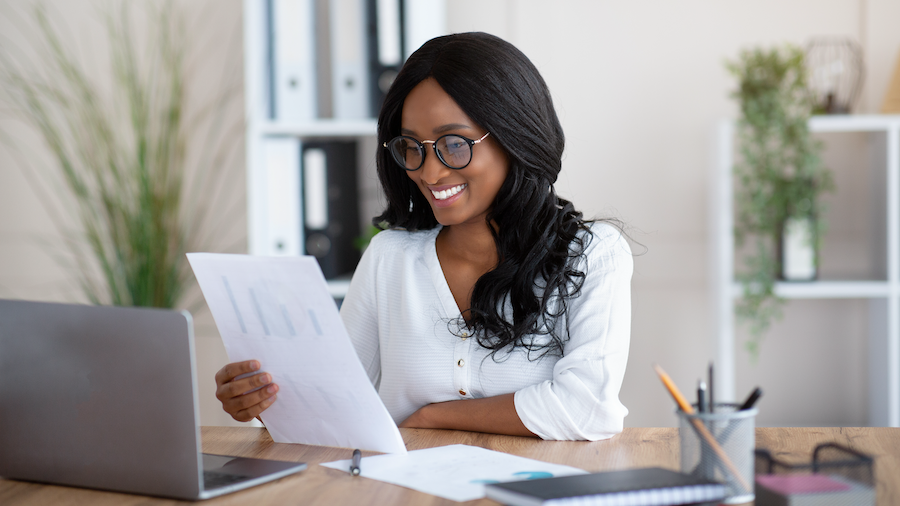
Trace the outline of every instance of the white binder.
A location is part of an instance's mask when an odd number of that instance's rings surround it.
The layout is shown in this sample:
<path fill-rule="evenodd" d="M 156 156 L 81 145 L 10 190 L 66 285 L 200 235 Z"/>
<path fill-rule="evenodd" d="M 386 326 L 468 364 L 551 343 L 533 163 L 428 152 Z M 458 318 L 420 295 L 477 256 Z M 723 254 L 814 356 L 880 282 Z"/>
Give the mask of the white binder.
<path fill-rule="evenodd" d="M 403 50 L 401 42 L 401 0 L 377 0 L 377 15 L 378 58 L 380 65 L 389 67 L 398 66 L 403 62 Z"/>
<path fill-rule="evenodd" d="M 263 142 L 265 176 L 265 191 L 266 199 L 265 208 L 267 216 L 264 249 L 256 254 L 271 256 L 289 256 L 301 254 L 302 236 L 300 198 L 302 191 L 300 176 L 300 157 L 301 147 L 299 139 L 292 137 L 267 137 Z"/>
<path fill-rule="evenodd" d="M 303 151 L 304 220 L 306 228 L 313 229 L 325 229 L 328 225 L 328 196 L 327 173 L 327 156 L 324 150 L 320 148 L 311 148 Z"/>
<path fill-rule="evenodd" d="M 404 38 L 403 62 L 423 44 L 434 37 L 446 34 L 447 16 L 447 7 L 444 0 L 405 0 L 403 5 L 404 9 L 404 16 L 407 21 L 403 27 Z"/>
<path fill-rule="evenodd" d="M 316 81 L 315 12 L 315 0 L 272 0 L 271 24 L 272 58 L 274 65 L 272 71 L 272 86 L 275 117 L 276 121 L 292 122 L 316 119 L 318 115 Z"/>
<path fill-rule="evenodd" d="M 365 0 L 330 0 L 331 54 L 333 116 L 337 119 L 364 119 L 370 117 L 368 82 L 369 78 L 367 54 L 366 17 L 366 9 Z"/>

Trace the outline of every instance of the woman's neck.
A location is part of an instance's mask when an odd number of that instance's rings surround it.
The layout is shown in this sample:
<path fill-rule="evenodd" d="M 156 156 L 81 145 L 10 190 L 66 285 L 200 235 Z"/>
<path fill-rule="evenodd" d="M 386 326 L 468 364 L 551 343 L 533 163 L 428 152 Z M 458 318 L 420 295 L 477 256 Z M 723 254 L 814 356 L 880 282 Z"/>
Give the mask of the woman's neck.
<path fill-rule="evenodd" d="M 486 266 L 489 271 L 498 263 L 497 245 L 491 232 L 486 223 L 464 223 L 445 227 L 440 231 L 438 239 L 439 247 L 444 253 L 448 253 L 457 259 L 473 265 L 479 265 Z"/>

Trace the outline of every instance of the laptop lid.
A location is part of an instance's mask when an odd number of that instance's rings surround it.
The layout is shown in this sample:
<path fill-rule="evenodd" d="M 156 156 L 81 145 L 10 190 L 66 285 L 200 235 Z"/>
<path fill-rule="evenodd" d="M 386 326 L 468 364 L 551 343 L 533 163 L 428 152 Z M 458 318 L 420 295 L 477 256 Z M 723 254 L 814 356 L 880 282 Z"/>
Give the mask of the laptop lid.
<path fill-rule="evenodd" d="M 191 314 L 171 310 L 61 304 L 0 299 L 0 449 L 0 477 L 189 499 L 203 498 L 217 494 L 203 492 L 203 471 L 198 422 L 199 418 Z M 222 493 L 267 481 L 253 478 L 244 486 L 227 486 Z M 295 471 L 305 468 L 303 463 L 283 463 Z M 231 464 L 244 470 L 247 465 Z M 272 479 L 290 472 L 279 472 Z"/>

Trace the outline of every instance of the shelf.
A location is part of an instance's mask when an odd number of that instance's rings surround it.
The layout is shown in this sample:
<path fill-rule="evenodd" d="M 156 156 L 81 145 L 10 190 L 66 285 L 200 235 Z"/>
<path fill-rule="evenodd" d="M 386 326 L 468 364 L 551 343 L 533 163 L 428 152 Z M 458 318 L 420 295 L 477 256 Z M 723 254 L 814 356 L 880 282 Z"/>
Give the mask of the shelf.
<path fill-rule="evenodd" d="M 885 281 L 813 281 L 811 282 L 778 282 L 775 286 L 775 292 L 778 296 L 788 299 L 852 299 L 885 298 L 891 296 L 891 285 Z M 743 285 L 736 282 L 732 286 L 732 296 L 739 299 L 743 294 Z"/>
<path fill-rule="evenodd" d="M 268 121 L 259 123 L 257 132 L 262 135 L 278 135 L 304 137 L 356 137 L 375 136 L 378 122 L 374 119 L 356 120 L 343 120 L 323 119 L 315 121 L 296 123 L 274 122 Z"/>
<path fill-rule="evenodd" d="M 824 116 L 815 116 L 810 119 L 809 124 L 810 130 L 814 132 L 859 132 L 886 131 L 892 128 L 897 129 L 900 125 L 900 115 L 828 115 Z"/>
<path fill-rule="evenodd" d="M 830 115 L 812 117 L 808 124 L 811 131 L 821 133 L 865 133 L 885 136 L 884 143 L 874 143 L 885 155 L 872 165 L 873 170 L 884 171 L 885 183 L 880 190 L 885 200 L 885 216 L 882 232 L 885 238 L 885 280 L 831 280 L 807 282 L 780 282 L 775 285 L 776 294 L 787 299 L 866 299 L 869 307 L 868 343 L 869 425 L 900 427 L 900 115 Z M 715 174 L 710 190 L 713 261 L 710 265 L 713 283 L 713 291 L 717 373 L 723 379 L 716 387 L 723 398 L 735 399 L 736 355 L 734 301 L 743 295 L 742 286 L 734 281 L 735 263 L 733 200 L 736 122 L 732 120 L 723 120 L 716 129 Z"/>

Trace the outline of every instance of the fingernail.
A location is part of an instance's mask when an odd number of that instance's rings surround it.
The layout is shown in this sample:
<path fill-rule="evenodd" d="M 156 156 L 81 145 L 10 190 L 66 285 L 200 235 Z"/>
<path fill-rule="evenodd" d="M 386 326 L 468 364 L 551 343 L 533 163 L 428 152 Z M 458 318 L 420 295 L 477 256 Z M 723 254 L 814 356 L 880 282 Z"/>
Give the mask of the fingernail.
<path fill-rule="evenodd" d="M 271 381 L 271 376 L 268 374 L 264 374 L 260 376 L 260 381 L 264 384 L 270 383 Z"/>
<path fill-rule="evenodd" d="M 251 366 L 251 370 L 258 370 L 260 367 L 259 361 L 253 360 L 250 365 Z"/>
<path fill-rule="evenodd" d="M 277 386 L 273 384 L 267 387 L 267 391 L 268 393 L 272 393 L 274 394 L 277 390 Z"/>

